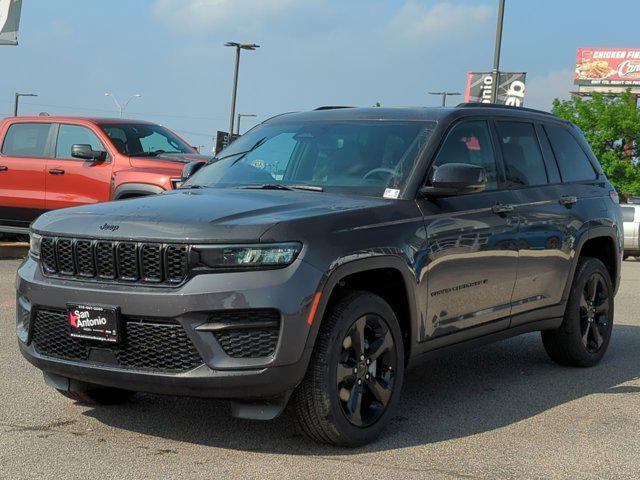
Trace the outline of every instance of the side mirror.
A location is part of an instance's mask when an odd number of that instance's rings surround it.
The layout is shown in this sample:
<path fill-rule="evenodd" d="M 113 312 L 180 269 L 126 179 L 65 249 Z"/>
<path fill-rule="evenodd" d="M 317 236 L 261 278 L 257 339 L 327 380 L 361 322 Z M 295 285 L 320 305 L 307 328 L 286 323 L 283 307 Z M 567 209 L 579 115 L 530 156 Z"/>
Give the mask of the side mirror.
<path fill-rule="evenodd" d="M 84 159 L 96 162 L 101 162 L 107 159 L 107 152 L 100 150 L 93 150 L 90 144 L 75 144 L 72 145 L 71 154 L 72 157 L 77 158 Z"/>
<path fill-rule="evenodd" d="M 436 168 L 433 173 L 430 186 L 425 186 L 420 189 L 420 194 L 424 196 L 439 197 L 470 194 L 484 191 L 486 187 L 486 174 L 484 168 L 474 165 L 458 163 L 449 163 Z"/>
<path fill-rule="evenodd" d="M 184 182 L 196 173 L 200 169 L 205 165 L 205 162 L 195 161 L 186 164 L 183 168 L 181 176 L 181 181 Z"/>

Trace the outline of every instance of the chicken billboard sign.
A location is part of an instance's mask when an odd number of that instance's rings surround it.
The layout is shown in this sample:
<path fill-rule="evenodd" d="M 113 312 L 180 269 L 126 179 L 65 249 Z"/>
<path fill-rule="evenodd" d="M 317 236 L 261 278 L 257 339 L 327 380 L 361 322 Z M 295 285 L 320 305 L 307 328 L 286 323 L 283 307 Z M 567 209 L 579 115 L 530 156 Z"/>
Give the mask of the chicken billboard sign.
<path fill-rule="evenodd" d="M 522 72 L 500 72 L 499 76 L 498 87 L 497 104 L 500 104 L 520 107 L 524 105 L 526 73 Z M 469 103 L 492 103 L 493 88 L 494 78 L 492 73 L 488 72 L 469 72 L 467 76 L 467 83 L 465 93 L 465 102 Z"/>
<path fill-rule="evenodd" d="M 22 0 L 0 0 L 0 45 L 18 45 L 18 32 L 21 10 Z"/>
<path fill-rule="evenodd" d="M 601 86 L 634 87 L 640 86 L 640 49 L 630 49 L 580 48 L 578 51 L 575 70 L 574 83 L 581 86 Z"/>

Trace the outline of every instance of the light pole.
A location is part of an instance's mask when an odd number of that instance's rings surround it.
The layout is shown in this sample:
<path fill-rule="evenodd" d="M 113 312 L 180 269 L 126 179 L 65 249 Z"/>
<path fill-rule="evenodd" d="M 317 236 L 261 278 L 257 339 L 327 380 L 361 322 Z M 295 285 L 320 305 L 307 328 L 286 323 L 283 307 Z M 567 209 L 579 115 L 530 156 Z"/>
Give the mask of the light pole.
<path fill-rule="evenodd" d="M 251 51 L 259 48 L 259 45 L 253 44 L 243 44 L 236 42 L 228 42 L 223 45 L 229 47 L 234 47 L 236 51 L 234 73 L 231 108 L 230 114 L 229 135 L 229 144 L 233 133 L 237 93 L 238 76 L 240 56 L 240 50 L 249 50 Z"/>
<path fill-rule="evenodd" d="M 124 111 L 130 102 L 135 98 L 139 98 L 143 95 L 139 94 L 135 94 L 133 95 L 123 104 L 120 103 L 117 98 L 114 94 L 110 92 L 106 92 L 104 95 L 112 98 L 118 109 L 120 117 L 124 117 L 123 116 Z"/>
<path fill-rule="evenodd" d="M 14 102 L 14 109 L 13 116 L 18 116 L 18 112 L 19 100 L 20 97 L 35 97 L 39 96 L 37 94 L 29 93 L 21 93 L 17 92 L 15 93 Z"/>
<path fill-rule="evenodd" d="M 462 94 L 458 92 L 454 92 L 442 91 L 440 92 L 428 92 L 429 95 L 437 95 L 442 97 L 441 107 L 446 107 L 446 102 L 447 96 L 458 96 Z"/>
<path fill-rule="evenodd" d="M 505 0 L 499 0 L 499 7 L 497 28 L 494 54 L 494 58 L 492 74 L 493 85 L 492 92 L 492 96 L 491 100 L 493 104 L 497 103 L 498 97 L 498 89 L 499 77 L 500 61 L 502 37 L 504 13 L 505 7 Z"/>
<path fill-rule="evenodd" d="M 246 117 L 257 117 L 257 115 L 255 114 L 238 113 L 237 116 L 237 130 L 236 132 L 239 136 L 240 132 L 240 128 L 241 118 Z"/>

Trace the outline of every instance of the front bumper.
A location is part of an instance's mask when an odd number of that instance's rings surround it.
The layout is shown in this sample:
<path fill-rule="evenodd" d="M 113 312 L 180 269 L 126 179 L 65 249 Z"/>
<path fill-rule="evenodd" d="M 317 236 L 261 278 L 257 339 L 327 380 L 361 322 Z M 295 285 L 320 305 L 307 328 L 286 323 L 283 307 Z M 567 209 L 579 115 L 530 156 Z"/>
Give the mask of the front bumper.
<path fill-rule="evenodd" d="M 320 271 L 299 259 L 287 268 L 279 270 L 198 275 L 179 288 L 174 289 L 133 285 L 106 285 L 45 277 L 35 261 L 30 258 L 17 271 L 17 333 L 21 351 L 27 360 L 44 372 L 84 382 L 145 392 L 219 398 L 261 398 L 279 395 L 293 389 L 303 379 L 311 351 L 307 343 L 310 328 L 306 320 L 314 293 L 323 276 Z M 202 359 L 202 365 L 185 372 L 152 371 L 118 366 L 99 362 L 52 357 L 39 352 L 31 340 L 34 321 L 24 322 L 24 318 L 33 318 L 31 312 L 37 309 L 65 309 L 67 303 L 87 303 L 119 306 L 123 316 L 164 319 L 179 323 Z M 227 355 L 212 332 L 196 328 L 208 323 L 212 312 L 246 310 L 275 309 L 280 312 L 280 331 L 274 354 L 261 358 L 237 358 Z"/>

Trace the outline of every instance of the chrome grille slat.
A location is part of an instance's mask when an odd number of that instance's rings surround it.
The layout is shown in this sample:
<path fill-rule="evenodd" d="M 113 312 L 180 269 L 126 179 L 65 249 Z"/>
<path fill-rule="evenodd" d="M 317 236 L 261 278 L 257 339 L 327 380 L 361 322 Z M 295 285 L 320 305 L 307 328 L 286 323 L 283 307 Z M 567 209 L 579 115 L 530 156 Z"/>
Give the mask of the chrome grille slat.
<path fill-rule="evenodd" d="M 76 278 L 87 281 L 148 284 L 154 285 L 177 286 L 185 281 L 189 272 L 189 246 L 174 244 L 166 245 L 161 243 L 147 242 L 134 242 L 102 240 L 78 239 L 63 237 L 43 237 L 41 251 L 41 263 L 43 274 L 50 276 L 60 276 L 66 278 Z"/>

